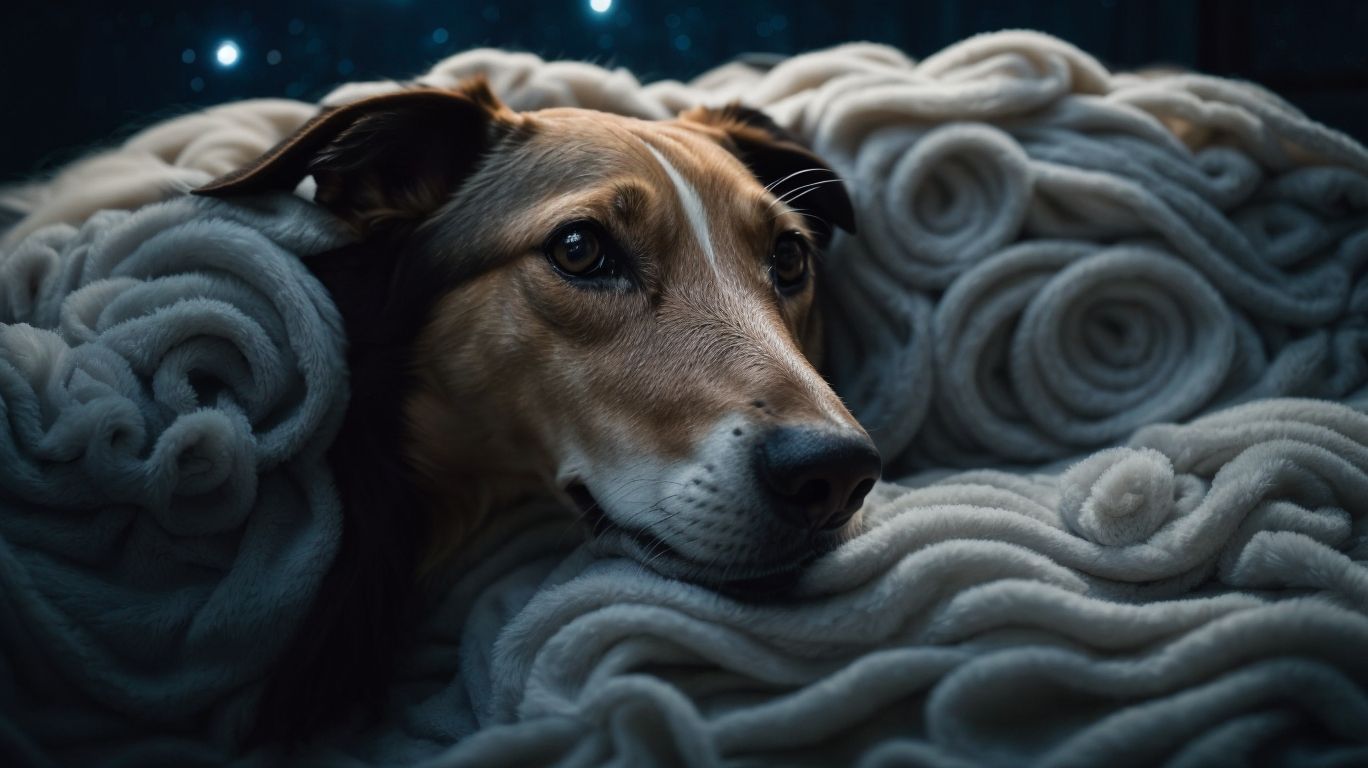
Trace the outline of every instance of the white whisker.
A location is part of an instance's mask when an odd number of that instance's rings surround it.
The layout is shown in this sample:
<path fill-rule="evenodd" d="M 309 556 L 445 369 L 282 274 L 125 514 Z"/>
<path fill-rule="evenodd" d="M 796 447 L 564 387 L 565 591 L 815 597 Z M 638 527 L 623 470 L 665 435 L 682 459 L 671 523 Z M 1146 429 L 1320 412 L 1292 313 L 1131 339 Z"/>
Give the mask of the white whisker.
<path fill-rule="evenodd" d="M 790 203 L 815 190 L 821 183 L 813 184 L 801 189 L 805 190 L 786 198 L 783 202 L 786 204 Z M 836 182 L 840 180 L 832 180 Z"/>
<path fill-rule="evenodd" d="M 782 197 L 777 198 L 770 204 L 770 208 L 779 203 L 787 203 L 792 201 L 812 190 L 825 184 L 836 183 L 840 183 L 842 180 L 838 178 L 834 179 L 824 180 L 797 187 L 789 191 Z"/>
<path fill-rule="evenodd" d="M 765 191 L 770 191 L 778 185 L 796 176 L 806 173 L 821 171 L 832 172 L 828 169 L 823 167 L 813 167 L 794 172 L 782 178 L 772 182 L 764 187 Z"/>

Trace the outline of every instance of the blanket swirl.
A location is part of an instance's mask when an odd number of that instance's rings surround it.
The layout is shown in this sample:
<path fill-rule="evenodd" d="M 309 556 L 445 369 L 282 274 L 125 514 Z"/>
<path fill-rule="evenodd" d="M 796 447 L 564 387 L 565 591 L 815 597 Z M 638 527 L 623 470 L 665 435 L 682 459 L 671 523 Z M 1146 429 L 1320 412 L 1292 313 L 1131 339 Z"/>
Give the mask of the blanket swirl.
<path fill-rule="evenodd" d="M 0 638 L 7 692 L 0 747 L 38 762 L 36 743 L 61 744 L 66 756 L 90 765 L 113 734 L 150 728 L 165 732 L 208 730 L 224 743 L 234 743 L 250 692 L 298 622 L 335 550 L 340 526 L 339 502 L 322 457 L 337 427 L 346 395 L 340 318 L 326 293 L 295 257 L 342 242 L 326 214 L 298 198 L 283 196 L 251 208 L 186 197 L 133 212 L 99 212 L 78 230 L 65 225 L 41 230 L 0 258 L 0 541 Z"/>
<path fill-rule="evenodd" d="M 1185 424 L 1147 426 L 1126 443 L 1052 472 L 1025 474 L 988 470 L 920 475 L 879 487 L 868 503 L 868 529 L 811 569 L 792 604 L 749 605 L 657 576 L 631 562 L 558 554 L 566 524 L 526 510 L 492 541 L 486 566 L 462 578 L 434 613 L 467 617 L 462 638 L 430 627 L 424 664 L 411 664 L 392 722 L 406 724 L 403 738 L 391 728 L 369 746 L 368 759 L 402 762 L 422 755 L 429 766 L 664 764 L 1141 766 L 1239 764 L 1351 765 L 1368 758 L 1368 586 L 1368 412 L 1312 400 L 1266 400 L 1237 407 Z M 432 755 L 431 742 L 464 737 L 456 747 Z"/>

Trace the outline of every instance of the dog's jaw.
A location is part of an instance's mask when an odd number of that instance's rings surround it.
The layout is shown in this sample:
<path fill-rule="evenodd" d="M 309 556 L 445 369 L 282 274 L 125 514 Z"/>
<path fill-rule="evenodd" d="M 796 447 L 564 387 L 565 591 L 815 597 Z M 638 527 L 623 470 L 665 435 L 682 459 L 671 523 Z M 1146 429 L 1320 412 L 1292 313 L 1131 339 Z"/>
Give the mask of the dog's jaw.
<path fill-rule="evenodd" d="M 783 523 L 773 508 L 773 500 L 760 490 L 753 470 L 762 435 L 769 426 L 764 415 L 737 413 L 722 419 L 698 444 L 695 454 L 681 461 L 657 462 L 629 450 L 595 465 L 578 462 L 560 477 L 566 497 L 587 524 L 593 550 L 601 554 L 624 556 L 636 560 L 665 575 L 714 586 L 730 591 L 752 590 L 757 584 L 769 588 L 791 581 L 812 558 L 837 546 L 861 525 L 858 514 L 837 530 L 807 531 Z"/>

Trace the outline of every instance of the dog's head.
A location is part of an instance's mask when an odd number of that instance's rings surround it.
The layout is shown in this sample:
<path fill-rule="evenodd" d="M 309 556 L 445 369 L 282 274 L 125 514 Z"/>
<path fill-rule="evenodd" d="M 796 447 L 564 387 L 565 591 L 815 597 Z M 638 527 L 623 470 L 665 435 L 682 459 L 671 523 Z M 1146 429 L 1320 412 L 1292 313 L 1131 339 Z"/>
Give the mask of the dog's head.
<path fill-rule="evenodd" d="M 347 315 L 354 356 L 371 354 L 371 369 L 403 369 L 401 449 L 439 524 L 439 550 L 493 499 L 539 483 L 582 510 L 602 548 L 638 558 L 666 574 L 740 590 L 784 580 L 843 536 L 880 471 L 880 459 L 870 439 L 812 365 L 822 340 L 813 305 L 820 251 L 834 228 L 853 229 L 853 210 L 837 175 L 762 115 L 742 108 L 695 109 L 670 122 L 650 122 L 574 108 L 512 113 L 478 81 L 458 90 L 414 89 L 378 96 L 326 112 L 252 166 L 199 191 L 216 196 L 294 187 L 309 174 L 317 181 L 315 199 L 353 225 L 365 247 L 314 261 Z"/>

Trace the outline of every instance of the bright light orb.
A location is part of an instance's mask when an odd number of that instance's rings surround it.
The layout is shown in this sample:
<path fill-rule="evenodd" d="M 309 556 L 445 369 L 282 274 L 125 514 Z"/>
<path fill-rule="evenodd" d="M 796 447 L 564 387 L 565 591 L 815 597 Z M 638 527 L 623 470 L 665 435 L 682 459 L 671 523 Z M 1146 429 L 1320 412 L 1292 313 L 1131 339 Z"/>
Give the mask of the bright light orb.
<path fill-rule="evenodd" d="M 591 9 L 595 12 L 600 13 L 605 13 L 612 7 L 612 0 L 590 0 L 589 4 Z"/>
<path fill-rule="evenodd" d="M 216 59 L 219 65 L 226 67 L 232 67 L 239 61 L 241 52 L 237 44 L 231 41 L 224 41 L 216 50 Z"/>

